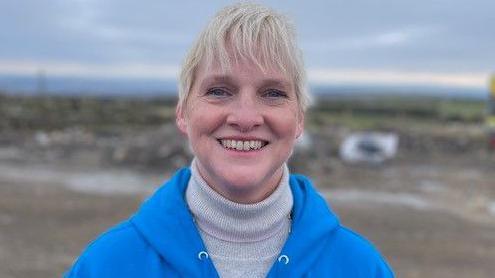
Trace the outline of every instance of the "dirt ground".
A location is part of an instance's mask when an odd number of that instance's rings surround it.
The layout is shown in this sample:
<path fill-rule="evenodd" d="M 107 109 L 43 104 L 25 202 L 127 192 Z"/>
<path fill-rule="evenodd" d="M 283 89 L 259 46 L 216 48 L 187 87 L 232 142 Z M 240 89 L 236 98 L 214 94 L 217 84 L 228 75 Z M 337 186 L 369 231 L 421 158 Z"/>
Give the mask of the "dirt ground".
<path fill-rule="evenodd" d="M 314 180 L 344 224 L 364 235 L 378 247 L 390 263 L 398 277 L 492 277 L 495 272 L 495 184 L 494 159 L 488 156 L 468 155 L 434 157 L 409 155 L 401 155 L 393 161 L 381 166 L 352 166 L 343 164 L 336 159 L 330 161 L 330 171 L 323 170 Z M 85 246 L 100 233 L 129 216 L 139 205 L 171 173 L 145 172 L 129 167 L 92 165 L 88 163 L 38 162 L 30 160 L 0 159 L 0 277 L 59 277 L 72 263 Z M 12 157 L 11 150 L 3 149 L 3 157 Z"/>

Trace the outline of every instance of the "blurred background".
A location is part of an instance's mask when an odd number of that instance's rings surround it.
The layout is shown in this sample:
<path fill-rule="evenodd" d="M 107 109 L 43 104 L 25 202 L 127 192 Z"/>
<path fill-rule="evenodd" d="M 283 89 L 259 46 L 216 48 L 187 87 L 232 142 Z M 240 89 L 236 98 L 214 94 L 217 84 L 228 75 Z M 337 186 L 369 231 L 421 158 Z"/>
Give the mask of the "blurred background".
<path fill-rule="evenodd" d="M 306 118 L 306 131 L 289 163 L 292 170 L 310 176 L 343 222 L 375 243 L 391 264 L 398 277 L 492 277 L 495 272 L 495 130 L 495 80 L 491 77 L 495 70 L 495 2 L 488 0 L 458 1 L 437 0 L 393 1 L 353 1 L 259 1 L 286 14 L 294 21 L 305 58 L 309 82 L 315 101 Z M 177 168 L 188 165 L 191 158 L 187 144 L 174 125 L 177 74 L 184 56 L 197 35 L 214 13 L 231 1 L 184 1 L 0 0 L 0 277 L 54 277 L 66 270 L 88 242 L 112 225 L 126 218 Z"/>

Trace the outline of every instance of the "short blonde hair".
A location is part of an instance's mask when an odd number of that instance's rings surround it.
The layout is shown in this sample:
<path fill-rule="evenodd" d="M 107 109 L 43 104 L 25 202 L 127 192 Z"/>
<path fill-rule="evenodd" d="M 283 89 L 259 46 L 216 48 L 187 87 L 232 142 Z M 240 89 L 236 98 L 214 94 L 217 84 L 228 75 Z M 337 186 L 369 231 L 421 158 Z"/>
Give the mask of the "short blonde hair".
<path fill-rule="evenodd" d="M 263 70 L 273 66 L 288 76 L 293 82 L 300 110 L 304 112 L 309 104 L 310 99 L 306 86 L 306 79 L 302 54 L 296 43 L 295 29 L 286 17 L 268 8 L 258 4 L 246 3 L 241 3 L 222 8 L 209 23 L 192 46 L 186 57 L 180 73 L 179 88 L 179 105 L 185 106 L 191 89 L 194 83 L 195 75 L 200 63 L 210 66 L 216 60 L 224 70 L 229 68 L 232 63 L 244 59 L 251 61 Z M 233 53 L 228 53 L 227 46 L 231 48 Z"/>

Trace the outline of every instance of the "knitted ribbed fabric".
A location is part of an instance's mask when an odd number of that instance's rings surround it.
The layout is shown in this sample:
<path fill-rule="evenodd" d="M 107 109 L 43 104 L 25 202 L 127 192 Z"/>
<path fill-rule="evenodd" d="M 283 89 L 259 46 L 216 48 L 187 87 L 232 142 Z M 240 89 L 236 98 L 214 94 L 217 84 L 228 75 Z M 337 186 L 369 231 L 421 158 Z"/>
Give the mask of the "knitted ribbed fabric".
<path fill-rule="evenodd" d="M 291 224 L 289 218 L 293 203 L 293 197 L 288 183 L 289 173 L 285 164 L 281 182 L 273 193 L 261 202 L 250 204 L 241 204 L 230 201 L 209 187 L 199 173 L 194 159 L 191 166 L 192 174 L 186 192 L 186 201 L 194 217 L 201 236 L 206 246 L 208 253 L 221 277 L 265 277 L 271 267 L 278 256 L 288 236 Z"/>

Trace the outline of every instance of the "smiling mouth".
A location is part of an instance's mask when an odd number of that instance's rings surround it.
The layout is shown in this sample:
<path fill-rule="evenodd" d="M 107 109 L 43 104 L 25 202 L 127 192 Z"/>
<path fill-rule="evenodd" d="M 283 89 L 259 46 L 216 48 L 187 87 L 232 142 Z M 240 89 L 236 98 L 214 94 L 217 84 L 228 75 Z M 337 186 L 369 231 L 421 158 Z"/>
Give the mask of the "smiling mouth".
<path fill-rule="evenodd" d="M 230 150 L 245 151 L 253 151 L 261 149 L 267 145 L 268 145 L 268 141 L 258 140 L 240 140 L 222 139 L 218 139 L 218 142 L 225 148 Z"/>

